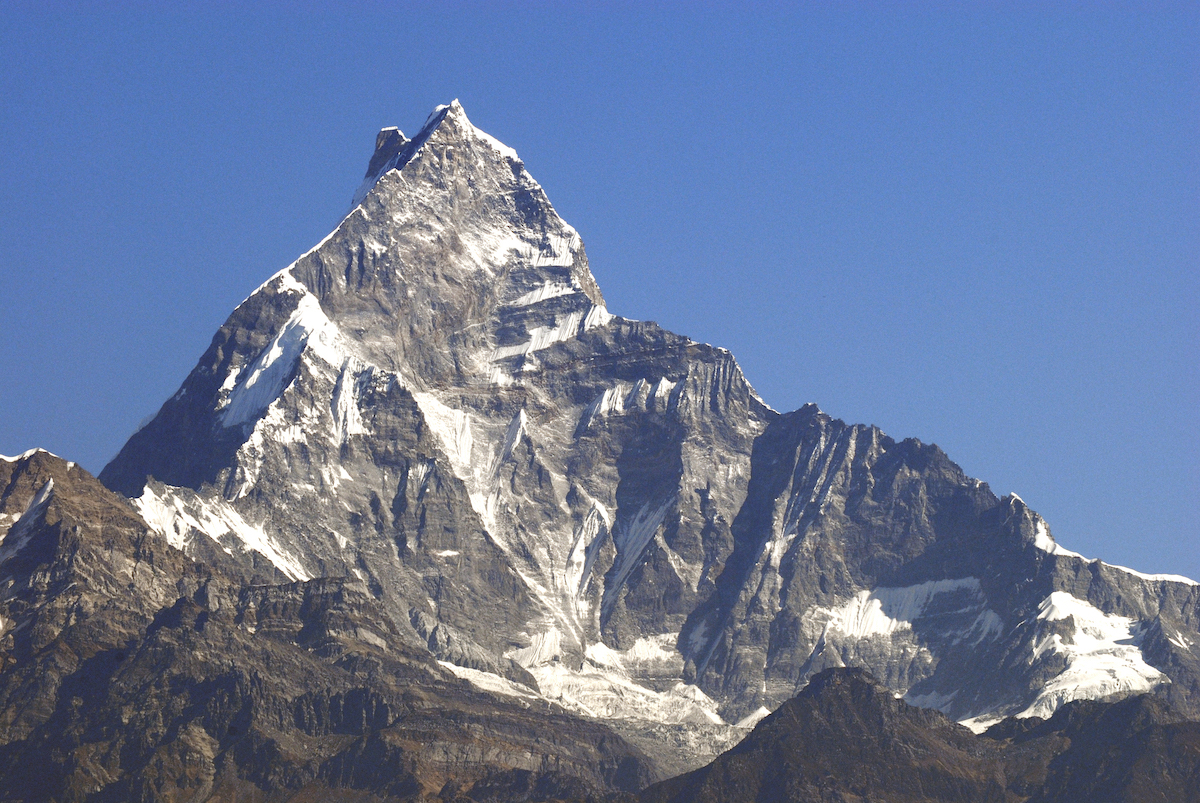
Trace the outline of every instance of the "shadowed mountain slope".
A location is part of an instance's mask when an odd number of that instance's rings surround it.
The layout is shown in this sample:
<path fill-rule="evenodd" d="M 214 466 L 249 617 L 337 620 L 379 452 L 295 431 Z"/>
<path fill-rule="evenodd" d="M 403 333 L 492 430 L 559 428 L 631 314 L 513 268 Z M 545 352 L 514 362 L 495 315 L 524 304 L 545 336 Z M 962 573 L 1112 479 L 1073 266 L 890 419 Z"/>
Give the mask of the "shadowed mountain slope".
<path fill-rule="evenodd" d="M 1119 801 L 1195 801 L 1200 780 L 1200 723 L 1183 721 L 1153 696 L 1138 696 L 1113 704 L 1085 701 L 1067 703 L 1051 719 L 1007 719 L 979 737 L 936 712 L 909 706 L 859 669 L 829 669 L 816 676 L 804 691 L 761 722 L 746 739 L 705 767 L 650 787 L 638 799 L 644 803 L 778 803 L 797 801 L 885 800 L 894 803 L 983 803 Z"/>

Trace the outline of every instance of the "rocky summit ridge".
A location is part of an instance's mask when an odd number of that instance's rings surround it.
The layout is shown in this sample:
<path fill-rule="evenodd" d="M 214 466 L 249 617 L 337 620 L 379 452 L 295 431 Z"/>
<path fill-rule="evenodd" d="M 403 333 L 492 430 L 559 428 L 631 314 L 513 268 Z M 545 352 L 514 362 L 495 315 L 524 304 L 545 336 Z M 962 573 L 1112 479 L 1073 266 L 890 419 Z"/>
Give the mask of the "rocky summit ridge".
<path fill-rule="evenodd" d="M 1186 578 L 1144 574 L 1085 559 L 1056 545 L 1046 522 L 1014 495 L 999 498 L 934 446 L 834 419 L 812 405 L 781 415 L 759 399 L 729 352 L 608 312 L 577 232 L 561 219 L 515 152 L 473 126 L 458 102 L 438 108 L 411 140 L 396 128 L 382 130 L 352 210 L 323 242 L 265 282 L 230 315 L 181 387 L 99 475 L 172 548 L 249 588 L 346 578 L 395 630 L 396 637 L 484 692 L 555 705 L 616 728 L 673 771 L 694 768 L 728 745 L 828 667 L 862 666 L 904 700 L 981 728 L 1008 715 L 1048 717 L 1068 701 L 1156 693 L 1190 717 L 1200 714 L 1200 587 Z"/>

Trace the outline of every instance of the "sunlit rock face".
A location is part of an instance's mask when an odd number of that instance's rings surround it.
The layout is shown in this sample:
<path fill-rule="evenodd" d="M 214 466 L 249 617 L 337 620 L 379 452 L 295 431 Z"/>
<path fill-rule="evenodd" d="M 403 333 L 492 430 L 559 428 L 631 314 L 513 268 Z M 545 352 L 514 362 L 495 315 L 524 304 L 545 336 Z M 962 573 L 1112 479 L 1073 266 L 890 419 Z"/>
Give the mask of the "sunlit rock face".
<path fill-rule="evenodd" d="M 641 734 L 666 726 L 713 728 L 715 745 L 790 698 L 824 667 L 860 665 L 910 701 L 980 725 L 1006 714 L 1046 715 L 1067 700 L 1159 690 L 1183 709 L 1200 715 L 1200 605 L 1196 585 L 1182 578 L 1145 576 L 1084 559 L 1055 545 L 1044 522 L 1014 495 L 1000 499 L 933 446 L 834 420 L 811 405 L 782 415 L 762 403 L 728 352 L 607 311 L 576 231 L 561 219 L 515 153 L 473 126 L 457 102 L 437 109 L 414 138 L 385 128 L 350 213 L 324 241 L 264 284 L 233 312 L 181 388 L 100 475 L 103 483 L 133 499 L 142 516 L 176 547 L 246 579 L 273 582 L 347 576 L 367 589 L 406 636 L 480 684 L 508 683 Z"/>

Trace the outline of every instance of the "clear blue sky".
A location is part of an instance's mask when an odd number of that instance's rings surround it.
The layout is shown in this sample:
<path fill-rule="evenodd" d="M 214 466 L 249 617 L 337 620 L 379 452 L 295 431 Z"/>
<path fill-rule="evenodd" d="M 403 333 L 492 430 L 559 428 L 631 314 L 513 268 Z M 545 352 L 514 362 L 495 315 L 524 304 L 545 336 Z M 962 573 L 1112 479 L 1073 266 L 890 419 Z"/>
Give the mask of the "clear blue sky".
<path fill-rule="evenodd" d="M 600 4 L 419 4 L 402 11 L 367 2 L 340 9 L 200 4 L 168 13 L 147 2 L 110 9 L 8 2 L 0 11 L 0 454 L 42 446 L 98 472 L 138 424 L 177 388 L 228 313 L 258 284 L 321 239 L 347 210 L 382 125 L 414 132 L 434 105 L 459 97 L 476 125 L 517 149 L 563 216 L 580 230 L 611 311 L 732 349 L 764 399 L 781 411 L 812 401 L 835 416 L 941 445 L 964 469 L 1002 493 L 1015 491 L 1044 515 L 1065 547 L 1144 570 L 1200 575 L 1200 17 L 1197 5 L 985 4 L 914 11 L 899 3 L 816 4 L 789 12 L 767 4 L 744 13 L 716 3 L 699 12 Z"/>

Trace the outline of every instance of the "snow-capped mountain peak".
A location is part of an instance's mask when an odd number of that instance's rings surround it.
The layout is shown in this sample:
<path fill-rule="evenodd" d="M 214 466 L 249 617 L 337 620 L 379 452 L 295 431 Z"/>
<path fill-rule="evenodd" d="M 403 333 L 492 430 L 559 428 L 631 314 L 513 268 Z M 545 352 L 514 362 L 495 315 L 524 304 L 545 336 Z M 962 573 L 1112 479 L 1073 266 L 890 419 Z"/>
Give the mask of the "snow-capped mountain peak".
<path fill-rule="evenodd" d="M 515 153 L 475 127 L 456 101 L 437 108 L 411 140 L 396 127 L 382 130 L 353 208 L 328 237 L 253 293 L 232 313 L 181 388 L 100 475 L 105 484 L 128 495 L 170 543 L 252 578 L 352 577 L 372 592 L 399 625 L 468 677 L 503 676 L 491 684 L 523 683 L 581 713 L 723 727 L 779 705 L 825 667 L 860 664 L 909 700 L 976 722 L 1010 713 L 1045 713 L 1073 695 L 1054 684 L 1087 675 L 1083 696 L 1154 688 L 1200 710 L 1190 678 L 1200 676 L 1200 593 L 1195 585 L 1123 572 L 1055 545 L 1046 523 L 1015 496 L 1000 499 L 933 446 L 835 420 L 812 405 L 781 416 L 758 399 L 729 352 L 608 313 L 576 230 L 563 221 Z M 1111 664 L 1124 680 L 1102 683 L 1095 672 Z"/>

